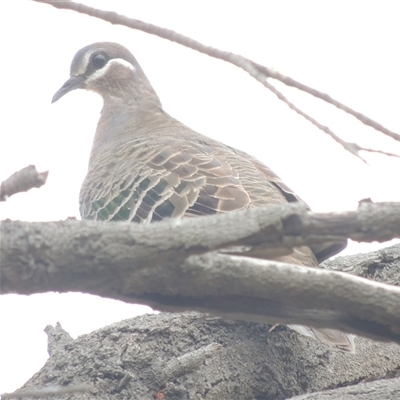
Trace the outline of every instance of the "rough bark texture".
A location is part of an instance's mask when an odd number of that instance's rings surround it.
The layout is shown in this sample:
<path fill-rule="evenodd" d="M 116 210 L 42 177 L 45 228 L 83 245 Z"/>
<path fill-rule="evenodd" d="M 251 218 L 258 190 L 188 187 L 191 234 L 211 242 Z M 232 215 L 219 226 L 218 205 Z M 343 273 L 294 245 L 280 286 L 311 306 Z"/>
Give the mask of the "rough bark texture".
<path fill-rule="evenodd" d="M 337 257 L 333 260 L 327 260 L 320 266 L 323 268 L 336 271 L 341 271 L 376 281 L 396 286 L 400 286 L 400 245 L 395 245 L 380 250 L 368 253 L 348 256 L 341 256 Z"/>
<path fill-rule="evenodd" d="M 26 167 L 21 170 L 16 172 L 7 179 L 1 183 L 0 188 L 0 202 L 5 201 L 10 197 L 16 193 L 25 192 L 33 188 L 38 188 L 45 184 L 48 176 L 48 171 L 42 172 L 41 173 L 37 172 L 36 167 L 32 165 Z"/>
<path fill-rule="evenodd" d="M 302 207 L 266 207 L 266 208 L 183 221 L 172 220 L 146 226 L 127 223 L 102 223 L 75 221 L 52 223 L 27 223 L 6 221 L 1 224 L 2 236 L 2 276 L 0 287 L 2 293 L 30 294 L 51 291 L 79 291 L 130 302 L 146 304 L 161 310 L 177 312 L 188 310 L 206 312 L 229 318 L 268 323 L 284 323 L 336 328 L 375 339 L 400 342 L 400 288 L 337 272 L 211 252 L 206 254 L 201 253 L 232 245 L 270 243 L 287 250 L 289 246 L 321 235 L 318 240 L 334 240 L 327 223 L 319 224 L 322 215 L 309 213 Z M 332 230 L 349 228 L 348 220 L 336 213 L 331 215 Z M 366 215 L 358 221 L 359 235 L 370 235 L 378 229 L 364 220 Z M 400 264 L 400 246 L 386 252 L 393 264 Z M 378 237 L 389 236 L 384 223 Z M 396 272 L 392 272 L 392 283 L 400 280 Z M 371 211 L 376 205 L 368 203 L 364 206 Z M 381 221 L 394 218 L 381 216 Z M 345 228 L 339 224 L 343 219 Z"/>
<path fill-rule="evenodd" d="M 313 339 L 301 336 L 284 326 L 279 326 L 269 332 L 270 326 L 265 324 L 225 320 L 196 313 L 172 314 L 162 313 L 155 315 L 146 315 L 114 324 L 72 341 L 60 326 L 47 328 L 52 355 L 45 366 L 24 385 L 24 390 L 58 386 L 75 388 L 83 384 L 89 385 L 90 390 L 83 393 L 71 393 L 53 397 L 57 399 L 208 399 L 240 399 L 247 400 L 286 399 L 298 395 L 320 391 L 324 393 L 307 394 L 303 399 L 329 398 L 386 399 L 398 399 L 399 379 L 384 379 L 398 376 L 400 369 L 400 346 L 393 343 L 380 343 L 361 338 L 356 339 L 357 350 L 355 354 L 344 353 Z M 334 269 L 341 268 L 386 282 L 386 278 L 393 284 L 399 285 L 398 245 L 365 255 L 342 257 L 324 264 L 326 268 Z M 381 379 L 377 382 L 359 384 Z M 326 390 L 340 387 L 332 391 Z"/>
<path fill-rule="evenodd" d="M 150 399 L 154 398 L 177 399 L 244 399 L 285 399 L 301 393 L 317 391 L 334 387 L 352 384 L 364 379 L 379 378 L 400 367 L 400 346 L 393 344 L 382 344 L 363 339 L 357 340 L 358 350 L 356 354 L 344 353 L 314 340 L 299 335 L 285 327 L 278 327 L 270 333 L 267 325 L 242 322 L 230 322 L 215 318 L 207 318 L 198 313 L 175 314 L 162 313 L 157 315 L 147 315 L 120 322 L 79 338 L 56 352 L 42 369 L 23 388 L 36 388 L 50 385 L 73 386 L 84 383 L 89 384 L 92 388 L 89 393 L 71 394 L 61 399 Z"/>
<path fill-rule="evenodd" d="M 352 386 L 305 395 L 297 396 L 291 399 L 294 400 L 341 400 L 345 399 L 352 400 L 375 400 L 400 399 L 400 378 L 395 379 L 389 379 L 367 383 L 363 383 L 356 386 Z"/>

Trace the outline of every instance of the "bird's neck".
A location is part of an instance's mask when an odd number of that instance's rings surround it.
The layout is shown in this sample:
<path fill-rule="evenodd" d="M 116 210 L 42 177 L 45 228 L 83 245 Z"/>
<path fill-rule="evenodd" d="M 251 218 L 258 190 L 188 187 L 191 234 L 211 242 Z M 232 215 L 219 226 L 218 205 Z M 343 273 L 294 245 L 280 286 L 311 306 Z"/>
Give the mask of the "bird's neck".
<path fill-rule="evenodd" d="M 143 133 L 150 121 L 160 119 L 153 116 L 161 116 L 166 115 L 163 111 L 159 98 L 154 91 L 145 93 L 145 96 L 139 89 L 136 93 L 132 91 L 130 96 L 120 97 L 115 97 L 111 95 L 103 96 L 104 104 L 98 124 L 92 147 L 91 155 L 91 159 L 105 147 L 109 147 L 113 143 L 117 142 L 125 137 L 130 136 L 131 137 Z"/>

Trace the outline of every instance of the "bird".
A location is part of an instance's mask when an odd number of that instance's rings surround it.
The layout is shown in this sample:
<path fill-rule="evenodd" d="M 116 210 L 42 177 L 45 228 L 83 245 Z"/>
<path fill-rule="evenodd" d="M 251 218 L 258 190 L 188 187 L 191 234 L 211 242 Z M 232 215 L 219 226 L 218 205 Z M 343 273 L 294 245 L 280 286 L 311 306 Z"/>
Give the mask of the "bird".
<path fill-rule="evenodd" d="M 103 106 L 91 149 L 88 171 L 81 188 L 79 199 L 82 219 L 109 221 L 128 221 L 138 223 L 151 223 L 169 218 L 194 218 L 275 204 L 304 203 L 272 170 L 254 157 L 194 131 L 168 114 L 163 108 L 159 98 L 138 62 L 128 49 L 119 44 L 110 42 L 100 42 L 83 47 L 74 55 L 70 69 L 70 77 L 52 98 L 52 104 L 73 90 L 84 89 L 97 93 L 103 98 Z M 347 245 L 346 240 L 311 247 L 295 247 L 292 253 L 278 258 L 276 260 L 308 267 L 318 267 L 319 263 L 342 250 Z M 297 325 L 287 325 L 292 329 L 306 336 L 312 337 L 344 351 L 355 352 L 354 336 L 331 329 L 318 329 Z M 250 249 L 245 255 L 253 256 Z M 263 254 L 256 254 L 261 259 Z"/>

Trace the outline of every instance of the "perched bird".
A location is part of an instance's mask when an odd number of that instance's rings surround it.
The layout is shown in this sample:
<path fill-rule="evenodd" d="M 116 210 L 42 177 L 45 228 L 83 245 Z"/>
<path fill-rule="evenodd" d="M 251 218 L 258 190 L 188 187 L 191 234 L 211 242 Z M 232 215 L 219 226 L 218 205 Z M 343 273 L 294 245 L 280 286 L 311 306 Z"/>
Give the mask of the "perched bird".
<path fill-rule="evenodd" d="M 106 220 L 122 220 L 143 223 L 148 223 L 165 219 L 195 217 L 268 205 L 302 201 L 281 180 L 272 170 L 253 157 L 194 131 L 175 119 L 165 112 L 158 97 L 137 61 L 129 51 L 120 44 L 106 42 L 92 44 L 79 50 L 73 58 L 70 71 L 70 77 L 54 96 L 52 103 L 74 89 L 86 89 L 97 93 L 103 97 L 104 103 L 94 139 L 89 162 L 89 168 L 80 193 L 80 211 L 83 219 Z M 346 246 L 346 241 L 309 248 L 305 247 L 295 248 L 292 254 L 279 258 L 280 261 L 312 267 L 340 251 Z M 353 336 L 330 329 L 314 329 L 290 324 L 291 328 L 346 351 L 354 351 Z"/>

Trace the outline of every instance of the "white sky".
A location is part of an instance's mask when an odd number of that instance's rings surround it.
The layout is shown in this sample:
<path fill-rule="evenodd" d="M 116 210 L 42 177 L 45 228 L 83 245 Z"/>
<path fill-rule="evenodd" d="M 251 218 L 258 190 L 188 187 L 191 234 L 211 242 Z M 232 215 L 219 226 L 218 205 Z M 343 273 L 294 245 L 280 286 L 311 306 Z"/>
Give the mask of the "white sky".
<path fill-rule="evenodd" d="M 128 47 L 137 58 L 159 95 L 166 110 L 193 129 L 252 154 L 274 169 L 316 211 L 336 211 L 356 208 L 359 200 L 370 197 L 375 201 L 400 201 L 400 160 L 379 155 L 364 154 L 370 164 L 366 166 L 280 102 L 260 84 L 235 67 L 156 37 L 110 24 L 68 11 L 57 10 L 50 6 L 26 1 L 9 1 L 1 4 L 0 26 L 2 41 L 0 68 L 2 113 L 0 181 L 29 164 L 35 164 L 39 171 L 50 170 L 47 184 L 40 189 L 17 195 L 0 204 L 0 219 L 35 221 L 62 220 L 70 216 L 78 216 L 78 193 L 86 171 L 90 148 L 102 102 L 93 93 L 74 91 L 54 105 L 49 104 L 53 95 L 68 77 L 70 61 L 78 49 L 96 41 L 116 41 Z M 91 3 L 141 20 L 172 29 L 212 46 L 243 55 L 325 92 L 395 131 L 400 133 L 400 67 L 399 46 L 400 30 L 398 1 L 246 1 L 220 0 L 184 1 L 171 0 L 115 1 L 91 1 Z M 47 294 L 26 297 L 10 295 L 0 297 L 1 326 L 0 331 L 0 393 L 15 390 L 44 365 L 47 358 L 45 326 L 59 321 L 74 337 L 151 309 L 81 294 Z M 400 145 L 333 108 L 296 91 L 279 86 L 283 92 L 304 109 L 346 139 L 368 147 L 376 147 L 400 154 Z M 372 249 L 371 245 L 353 245 L 346 251 L 355 253 Z"/>

